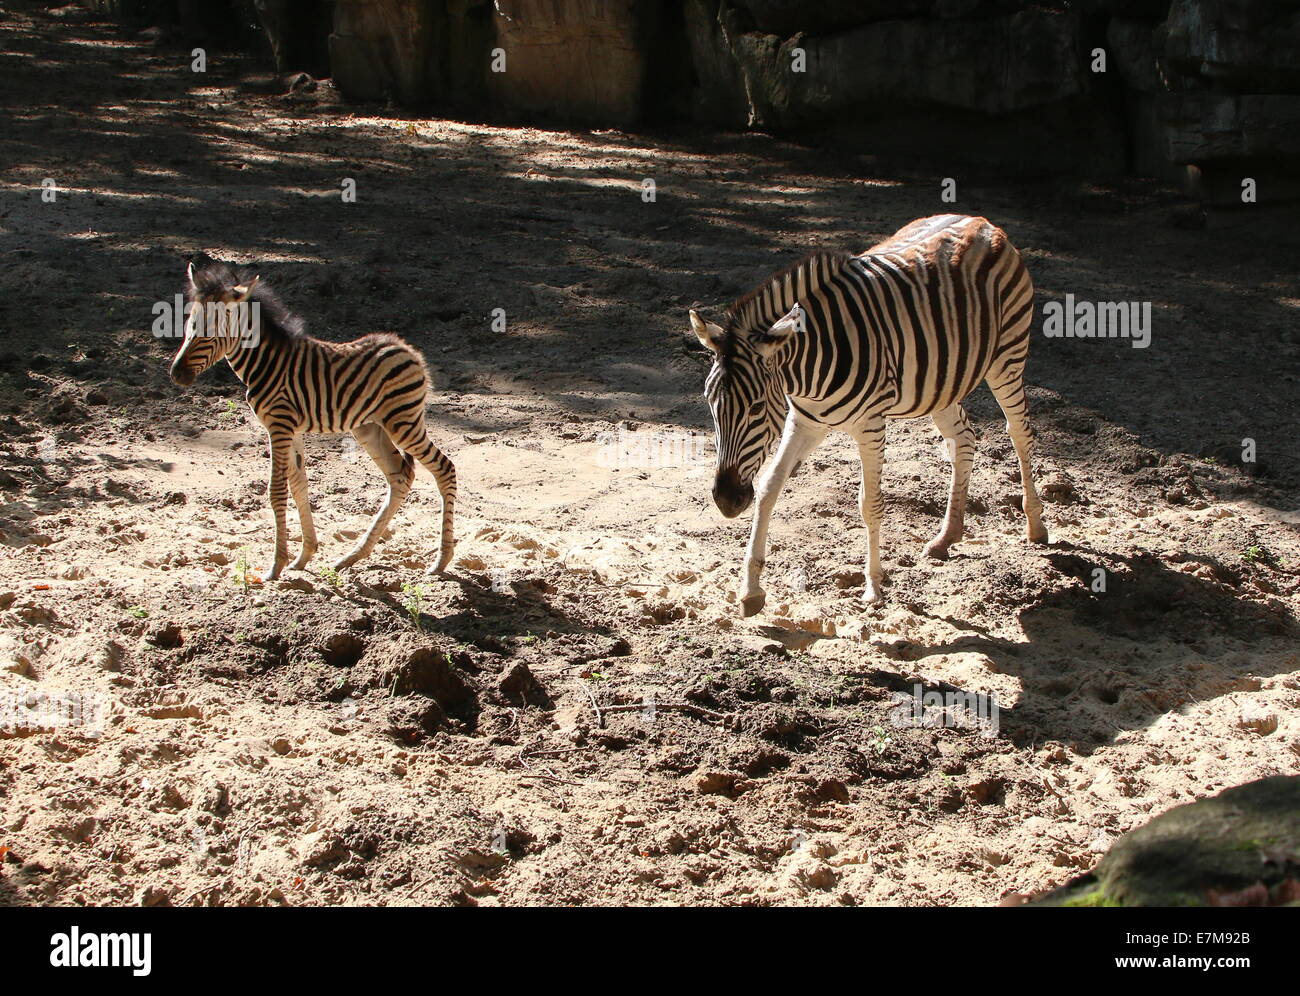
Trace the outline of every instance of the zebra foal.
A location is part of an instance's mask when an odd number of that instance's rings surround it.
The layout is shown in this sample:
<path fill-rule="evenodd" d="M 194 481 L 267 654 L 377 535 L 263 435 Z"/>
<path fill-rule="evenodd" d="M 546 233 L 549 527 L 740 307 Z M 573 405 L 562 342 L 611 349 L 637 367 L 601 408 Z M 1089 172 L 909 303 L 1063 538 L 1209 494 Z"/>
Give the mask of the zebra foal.
<path fill-rule="evenodd" d="M 456 475 L 453 463 L 427 437 L 424 408 L 428 377 L 422 354 L 393 334 L 372 334 L 338 345 L 307 336 L 302 324 L 256 276 L 250 279 L 215 261 L 187 269 L 185 294 L 190 306 L 182 342 L 170 367 L 173 381 L 185 387 L 223 358 L 247 388 L 246 400 L 269 436 L 271 464 L 269 496 L 275 522 L 275 556 L 269 579 L 277 579 L 286 565 L 291 570 L 303 569 L 318 548 L 309 498 L 302 439 L 304 433 L 351 433 L 385 474 L 389 489 L 386 501 L 357 545 L 332 566 L 343 570 L 368 555 L 410 491 L 417 459 L 435 476 L 442 502 L 440 552 L 435 571 L 444 571 L 452 556 Z M 290 565 L 285 507 L 291 491 L 299 516 L 303 543 L 298 556 Z"/>
<path fill-rule="evenodd" d="M 919 219 L 863 254 L 817 253 L 772 277 L 756 290 L 732 304 L 718 325 L 689 312 L 694 333 L 715 354 L 704 390 L 715 425 L 717 458 L 713 498 L 725 517 L 736 517 L 753 503 L 755 477 L 779 436 L 776 456 L 757 478 L 758 504 L 753 517 L 740 598 L 745 616 L 761 611 L 766 595 L 760 584 L 771 512 L 790 473 L 834 428 L 847 432 L 858 444 L 862 473 L 859 503 L 868 536 L 864 598 L 871 603 L 881 599 L 880 528 L 884 507 L 880 486 L 886 419 L 930 416 L 946 441 L 952 467 L 946 514 L 940 532 L 925 548 L 929 557 L 946 559 L 950 545 L 961 539 L 975 439 L 961 401 L 985 380 L 1002 409 L 1019 462 L 1029 541 L 1047 542 L 1031 468 L 1032 434 L 1027 417 L 1024 374 L 1033 310 L 1033 285 L 1021 258 L 1004 231 L 982 218 L 948 215 Z"/>

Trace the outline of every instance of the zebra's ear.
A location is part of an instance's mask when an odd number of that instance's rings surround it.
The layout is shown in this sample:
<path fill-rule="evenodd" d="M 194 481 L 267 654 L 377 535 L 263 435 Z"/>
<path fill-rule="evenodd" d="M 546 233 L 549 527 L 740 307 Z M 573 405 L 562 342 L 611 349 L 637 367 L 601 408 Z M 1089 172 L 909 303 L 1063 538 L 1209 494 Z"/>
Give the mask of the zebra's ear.
<path fill-rule="evenodd" d="M 756 344 L 759 352 L 765 356 L 770 355 L 782 346 L 795 334 L 802 331 L 804 327 L 805 315 L 802 307 L 797 302 L 787 314 L 772 325 L 768 332 L 759 338 Z"/>
<path fill-rule="evenodd" d="M 260 280 L 260 276 L 254 276 L 252 280 L 245 285 L 236 285 L 232 288 L 232 292 L 235 296 L 236 303 L 246 301 Z"/>
<path fill-rule="evenodd" d="M 187 264 L 187 282 L 191 288 L 195 288 L 194 266 L 192 261 Z"/>
<path fill-rule="evenodd" d="M 725 331 L 718 325 L 704 321 L 695 310 L 690 310 L 689 315 L 692 328 L 701 343 L 714 352 L 720 352 L 722 340 L 725 336 Z"/>

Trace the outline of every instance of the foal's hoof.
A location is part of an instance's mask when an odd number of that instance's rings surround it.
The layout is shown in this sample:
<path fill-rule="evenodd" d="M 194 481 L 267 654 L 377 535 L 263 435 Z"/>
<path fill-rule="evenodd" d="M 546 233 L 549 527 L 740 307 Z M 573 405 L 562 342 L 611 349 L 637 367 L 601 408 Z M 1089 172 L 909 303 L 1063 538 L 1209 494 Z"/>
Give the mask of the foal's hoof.
<path fill-rule="evenodd" d="M 748 596 L 742 597 L 741 602 L 742 615 L 749 618 L 762 610 L 765 604 L 766 597 L 765 592 L 759 592 Z"/>
<path fill-rule="evenodd" d="M 1028 532 L 1028 541 L 1038 544 L 1047 544 L 1049 541 L 1048 530 L 1044 527 L 1040 526 L 1036 531 L 1032 530 Z"/>
<path fill-rule="evenodd" d="M 940 561 L 944 561 L 949 560 L 948 545 L 935 540 L 926 545 L 923 552 L 929 558 Z"/>

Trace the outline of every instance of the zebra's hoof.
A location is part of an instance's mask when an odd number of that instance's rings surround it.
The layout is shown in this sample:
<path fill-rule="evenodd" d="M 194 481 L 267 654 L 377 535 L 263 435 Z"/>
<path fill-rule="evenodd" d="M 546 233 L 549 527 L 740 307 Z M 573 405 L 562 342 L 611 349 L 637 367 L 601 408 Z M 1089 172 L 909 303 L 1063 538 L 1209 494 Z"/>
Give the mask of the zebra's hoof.
<path fill-rule="evenodd" d="M 884 600 L 880 583 L 870 580 L 866 582 L 863 595 L 863 600 L 866 605 L 880 605 Z"/>
<path fill-rule="evenodd" d="M 433 574 L 443 574 L 450 565 L 453 555 L 453 551 L 449 550 L 440 556 L 439 560 L 435 566 L 430 569 L 428 573 Z"/>
<path fill-rule="evenodd" d="M 762 591 L 741 598 L 742 615 L 749 618 L 762 610 L 765 604 L 766 594 Z"/>
<path fill-rule="evenodd" d="M 1040 526 L 1037 530 L 1032 530 L 1028 532 L 1028 540 L 1033 543 L 1040 544 L 1047 544 L 1049 541 L 1048 533 L 1045 527 Z"/>

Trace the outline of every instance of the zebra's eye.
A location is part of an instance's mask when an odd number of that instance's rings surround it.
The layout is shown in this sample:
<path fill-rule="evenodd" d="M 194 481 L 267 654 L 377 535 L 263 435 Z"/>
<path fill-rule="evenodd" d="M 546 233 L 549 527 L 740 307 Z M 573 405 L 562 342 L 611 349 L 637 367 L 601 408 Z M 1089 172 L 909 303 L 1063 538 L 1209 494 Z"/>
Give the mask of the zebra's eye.
<path fill-rule="evenodd" d="M 755 418 L 762 414 L 766 406 L 766 401 L 761 399 L 751 405 L 748 413 L 751 418 Z"/>

